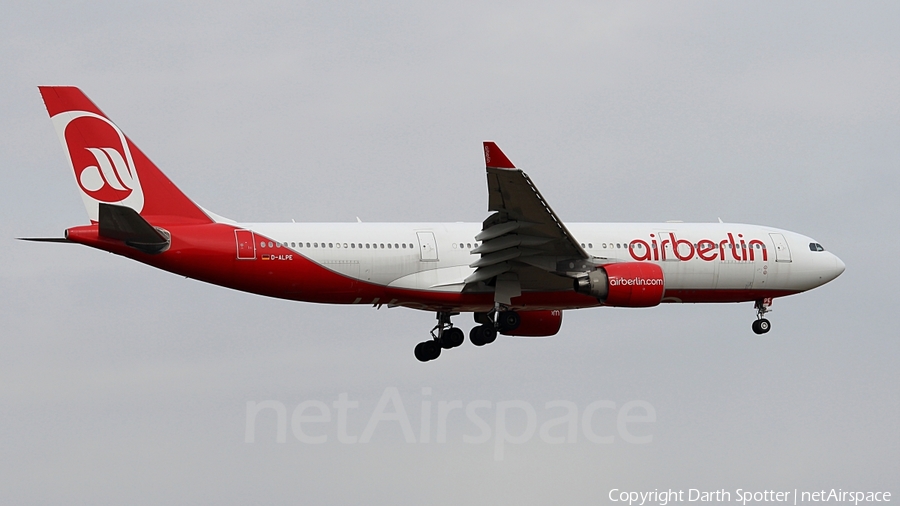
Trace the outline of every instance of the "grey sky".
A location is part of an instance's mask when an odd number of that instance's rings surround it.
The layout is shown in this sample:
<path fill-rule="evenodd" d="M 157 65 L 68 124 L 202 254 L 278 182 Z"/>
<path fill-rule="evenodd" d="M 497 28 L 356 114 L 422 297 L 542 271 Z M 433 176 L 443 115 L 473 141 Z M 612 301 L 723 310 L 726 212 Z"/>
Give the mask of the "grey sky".
<path fill-rule="evenodd" d="M 699 488 L 900 490 L 900 379 L 896 323 L 900 153 L 900 6 L 894 2 L 584 3 L 350 3 L 68 3 L 52 6 L 7 1 L 0 19 L 0 210 L 0 455 L 0 495 L 8 504 L 189 504 L 606 503 L 609 489 Z M 848 264 L 844 275 L 819 290 L 775 301 L 771 334 L 754 336 L 751 304 L 567 311 L 560 335 L 541 340 L 503 338 L 482 349 L 467 344 L 426 365 L 415 361 L 412 350 L 432 326 L 434 315 L 403 309 L 319 306 L 268 299 L 206 285 L 84 247 L 17 242 L 12 237 L 59 234 L 88 220 L 36 87 L 45 84 L 79 85 L 193 200 L 221 215 L 247 221 L 480 221 L 487 215 L 481 140 L 493 139 L 530 175 L 563 221 L 735 221 L 770 225 L 811 235 Z M 479 432 L 463 415 L 449 418 L 447 443 L 405 443 L 398 423 L 383 422 L 368 444 L 339 444 L 334 423 L 320 425 L 327 444 L 276 443 L 274 415 L 260 414 L 255 444 L 244 443 L 246 402 L 275 399 L 291 410 L 306 399 L 332 403 L 342 391 L 361 404 L 350 418 L 350 432 L 359 435 L 387 387 L 398 388 L 417 435 L 423 387 L 433 389 L 429 401 L 522 400 L 537 408 L 538 424 L 559 414 L 543 410 L 545 402 L 566 399 L 582 410 L 596 400 L 650 402 L 658 420 L 635 430 L 654 437 L 650 444 L 545 443 L 537 436 L 495 460 L 493 443 L 466 444 L 461 437 Z M 615 434 L 615 420 L 605 415 L 595 431 Z M 511 431 L 521 430 L 522 416 L 510 420 Z M 467 331 L 470 317 L 456 317 Z"/>

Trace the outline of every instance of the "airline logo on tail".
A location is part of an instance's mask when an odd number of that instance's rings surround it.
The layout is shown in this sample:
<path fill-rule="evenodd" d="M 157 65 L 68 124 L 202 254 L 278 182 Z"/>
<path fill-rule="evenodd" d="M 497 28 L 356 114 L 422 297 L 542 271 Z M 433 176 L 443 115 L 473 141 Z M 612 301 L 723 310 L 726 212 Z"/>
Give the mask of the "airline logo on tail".
<path fill-rule="evenodd" d="M 98 219 L 94 216 L 99 202 L 127 206 L 141 213 L 144 203 L 144 197 L 139 178 L 128 142 L 121 130 L 106 118 L 97 114 L 85 111 L 66 111 L 53 116 L 52 120 L 61 140 L 65 144 L 73 171 L 92 219 Z"/>

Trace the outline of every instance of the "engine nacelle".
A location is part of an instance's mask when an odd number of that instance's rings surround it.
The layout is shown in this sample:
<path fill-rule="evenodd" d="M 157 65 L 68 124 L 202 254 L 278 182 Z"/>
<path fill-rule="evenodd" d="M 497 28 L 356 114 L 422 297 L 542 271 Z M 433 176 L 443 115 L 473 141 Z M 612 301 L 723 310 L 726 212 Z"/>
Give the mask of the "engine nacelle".
<path fill-rule="evenodd" d="M 509 336 L 536 337 L 547 337 L 557 334 L 560 329 L 562 320 L 562 310 L 539 310 L 533 311 L 500 312 L 500 333 Z M 514 325 L 514 320 L 518 320 L 518 324 Z"/>
<path fill-rule="evenodd" d="M 574 285 L 576 292 L 594 296 L 606 305 L 621 307 L 651 307 L 659 304 L 664 294 L 665 284 L 661 266 L 648 262 L 624 262 L 605 265 L 583 277 L 576 279 Z"/>

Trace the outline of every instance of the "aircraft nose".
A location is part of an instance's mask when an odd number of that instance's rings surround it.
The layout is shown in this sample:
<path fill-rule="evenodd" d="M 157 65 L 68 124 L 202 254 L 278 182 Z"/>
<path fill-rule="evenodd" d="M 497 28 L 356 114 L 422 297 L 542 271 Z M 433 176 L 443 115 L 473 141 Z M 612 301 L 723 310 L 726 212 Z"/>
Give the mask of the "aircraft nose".
<path fill-rule="evenodd" d="M 819 279 L 817 286 L 820 286 L 833 280 L 842 274 L 845 269 L 845 264 L 836 256 L 826 251 L 825 254 L 820 256 L 816 255 L 819 259 L 816 270 Z"/>
<path fill-rule="evenodd" d="M 820 267 L 821 271 L 820 278 L 823 284 L 832 281 L 843 273 L 845 269 L 845 264 L 838 257 L 830 253 L 827 255 L 831 258 L 822 258 L 823 262 Z"/>
<path fill-rule="evenodd" d="M 833 279 L 837 277 L 842 274 L 845 270 L 845 265 L 843 261 L 836 256 L 833 255 L 834 260 L 834 264 Z"/>

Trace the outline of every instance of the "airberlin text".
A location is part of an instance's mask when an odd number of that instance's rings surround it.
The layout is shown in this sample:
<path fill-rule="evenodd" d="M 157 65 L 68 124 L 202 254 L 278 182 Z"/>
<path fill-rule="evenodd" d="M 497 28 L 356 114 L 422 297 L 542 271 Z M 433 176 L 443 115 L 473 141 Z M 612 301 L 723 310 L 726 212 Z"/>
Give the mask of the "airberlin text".
<path fill-rule="evenodd" d="M 608 283 L 612 286 L 657 286 L 664 285 L 664 280 L 660 278 L 638 278 L 640 277 L 631 278 L 611 277 Z"/>
<path fill-rule="evenodd" d="M 631 257 L 638 261 L 661 261 L 670 260 L 687 261 L 697 258 L 704 261 L 737 261 L 741 262 L 754 261 L 760 254 L 763 261 L 768 261 L 768 253 L 765 243 L 758 239 L 745 240 L 742 234 L 735 234 L 728 232 L 726 238 L 719 241 L 708 239 L 702 239 L 696 242 L 677 238 L 674 233 L 659 234 L 658 239 L 655 234 L 650 234 L 649 241 L 638 239 L 632 240 L 628 246 Z"/>

